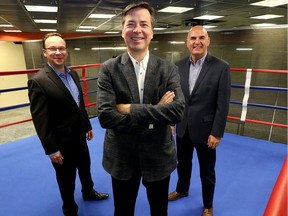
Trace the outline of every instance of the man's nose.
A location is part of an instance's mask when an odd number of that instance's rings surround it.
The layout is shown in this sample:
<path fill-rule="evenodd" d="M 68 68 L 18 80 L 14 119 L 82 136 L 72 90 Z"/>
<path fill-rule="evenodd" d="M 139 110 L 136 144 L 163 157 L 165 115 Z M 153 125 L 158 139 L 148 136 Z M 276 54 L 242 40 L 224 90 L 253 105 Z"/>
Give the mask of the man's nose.
<path fill-rule="evenodd" d="M 136 25 L 134 29 L 133 28 L 133 32 L 140 32 L 141 30 L 141 26 L 140 25 Z"/>

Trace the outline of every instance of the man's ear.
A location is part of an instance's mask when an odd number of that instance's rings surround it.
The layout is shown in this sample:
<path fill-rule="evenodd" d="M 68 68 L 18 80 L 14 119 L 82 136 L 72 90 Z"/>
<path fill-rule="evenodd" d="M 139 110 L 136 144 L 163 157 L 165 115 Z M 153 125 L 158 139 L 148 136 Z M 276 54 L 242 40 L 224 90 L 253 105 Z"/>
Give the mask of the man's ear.
<path fill-rule="evenodd" d="M 42 48 L 42 53 L 44 57 L 48 57 L 47 56 L 45 51 L 47 50 L 43 49 Z"/>

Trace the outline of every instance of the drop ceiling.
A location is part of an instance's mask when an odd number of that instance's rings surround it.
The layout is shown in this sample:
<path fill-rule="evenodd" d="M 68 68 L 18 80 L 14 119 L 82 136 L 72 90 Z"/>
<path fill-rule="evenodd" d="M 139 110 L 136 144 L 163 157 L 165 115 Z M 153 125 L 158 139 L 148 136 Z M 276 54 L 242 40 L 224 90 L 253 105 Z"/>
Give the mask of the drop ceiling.
<path fill-rule="evenodd" d="M 8 24 L 13 25 L 9 30 L 18 30 L 29 33 L 39 33 L 41 29 L 56 29 L 61 33 L 77 33 L 76 30 L 81 26 L 96 26 L 90 33 L 94 35 L 97 34 L 102 35 L 106 32 L 121 32 L 121 11 L 130 3 L 135 1 L 109 0 L 16 0 L 0 0 L 0 24 Z M 259 0 L 165 0 L 154 0 L 148 1 L 157 11 L 168 6 L 185 7 L 191 7 L 195 9 L 180 14 L 174 13 L 167 13 L 157 12 L 157 23 L 156 27 L 165 28 L 164 30 L 155 31 L 154 33 L 176 32 L 187 31 L 193 25 L 200 24 L 217 26 L 217 30 L 251 28 L 251 24 L 267 23 L 271 23 L 283 26 L 287 28 L 287 4 L 275 7 L 252 6 L 251 3 L 259 2 Z M 58 6 L 58 12 L 54 13 L 42 12 L 28 12 L 24 5 L 31 5 L 54 6 Z M 249 17 L 264 15 L 267 14 L 282 15 L 283 17 L 268 20 L 252 19 Z M 106 19 L 94 19 L 88 18 L 90 14 L 95 14 L 115 14 L 114 17 Z M 218 15 L 224 17 L 214 20 L 200 20 L 194 18 L 206 14 L 213 15 Z M 57 24 L 47 24 L 35 23 L 33 19 L 57 19 Z M 0 33 L 4 33 L 5 27 L 0 27 Z"/>

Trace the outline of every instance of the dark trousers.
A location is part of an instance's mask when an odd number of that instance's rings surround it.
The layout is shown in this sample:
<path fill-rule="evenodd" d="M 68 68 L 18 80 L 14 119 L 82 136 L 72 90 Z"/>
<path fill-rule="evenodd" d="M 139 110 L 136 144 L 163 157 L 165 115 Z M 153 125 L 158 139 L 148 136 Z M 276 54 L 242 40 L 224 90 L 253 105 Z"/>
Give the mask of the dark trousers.
<path fill-rule="evenodd" d="M 213 207 L 213 201 L 215 186 L 216 179 L 215 175 L 216 153 L 216 149 L 209 149 L 206 143 L 193 143 L 189 136 L 188 130 L 187 129 L 183 138 L 176 136 L 177 148 L 177 152 L 178 166 L 177 164 L 178 180 L 176 190 L 178 192 L 185 192 L 189 191 L 191 177 L 192 171 L 192 162 L 194 147 L 197 153 L 200 170 L 200 175 L 202 186 L 202 196 L 204 208 L 209 208 Z"/>
<path fill-rule="evenodd" d="M 78 173 L 82 187 L 82 193 L 89 193 L 93 188 L 94 183 L 93 183 L 90 171 L 90 164 L 91 162 L 88 147 L 84 145 L 84 149 L 78 149 L 78 151 L 73 154 L 65 155 L 63 161 L 62 165 L 52 163 L 56 172 L 56 177 L 61 196 L 63 203 L 62 208 L 64 215 L 70 216 L 77 215 L 78 207 L 74 199 L 75 184 L 76 176 L 77 169 L 78 169 Z"/>
<path fill-rule="evenodd" d="M 112 184 L 114 200 L 114 216 L 134 216 L 135 206 L 141 179 L 141 175 L 137 174 L 130 179 L 126 181 L 119 180 L 112 177 Z M 150 212 L 151 216 L 167 216 L 168 206 L 168 191 L 169 187 L 170 175 L 162 180 L 154 182 L 148 182 L 142 179 L 142 182 L 146 189 L 146 192 L 150 207 Z"/>

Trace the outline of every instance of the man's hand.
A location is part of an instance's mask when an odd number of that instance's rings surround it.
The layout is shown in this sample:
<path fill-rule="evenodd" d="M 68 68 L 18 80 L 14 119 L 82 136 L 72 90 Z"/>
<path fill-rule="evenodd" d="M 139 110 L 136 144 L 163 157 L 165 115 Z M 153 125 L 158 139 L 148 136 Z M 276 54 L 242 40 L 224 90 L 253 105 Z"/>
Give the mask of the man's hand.
<path fill-rule="evenodd" d="M 93 130 L 91 130 L 87 132 L 87 140 L 89 141 L 93 139 L 94 135 Z"/>
<path fill-rule="evenodd" d="M 173 137 L 175 133 L 175 126 L 170 125 L 171 130 L 172 134 Z"/>
<path fill-rule="evenodd" d="M 172 103 L 175 96 L 175 93 L 171 91 L 167 91 L 162 97 L 159 102 L 158 104 L 167 104 Z"/>
<path fill-rule="evenodd" d="M 208 140 L 208 148 L 213 149 L 217 147 L 220 143 L 220 139 L 222 138 L 218 137 L 214 137 L 213 135 L 209 135 Z"/>
<path fill-rule="evenodd" d="M 62 165 L 63 164 L 63 160 L 64 158 L 62 156 L 61 152 L 57 152 L 57 153 L 52 155 L 51 157 L 50 155 L 50 158 L 52 162 L 52 163 L 61 164 Z"/>
<path fill-rule="evenodd" d="M 126 115 L 130 114 L 130 110 L 131 104 L 117 104 L 116 107 L 117 111 L 122 114 Z"/>
<path fill-rule="evenodd" d="M 158 104 L 167 104 L 172 103 L 175 96 L 175 93 L 171 91 L 167 91 L 162 97 L 159 102 Z M 172 136 L 174 136 L 175 132 L 175 127 L 176 126 L 170 125 Z"/>

